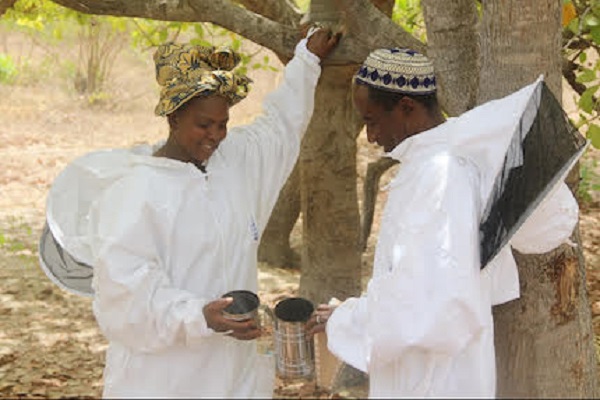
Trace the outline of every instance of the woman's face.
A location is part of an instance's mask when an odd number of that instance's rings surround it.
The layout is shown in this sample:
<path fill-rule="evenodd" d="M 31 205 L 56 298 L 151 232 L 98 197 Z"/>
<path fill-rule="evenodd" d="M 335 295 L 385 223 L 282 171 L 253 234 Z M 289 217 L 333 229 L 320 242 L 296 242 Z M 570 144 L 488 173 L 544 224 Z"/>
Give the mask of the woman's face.
<path fill-rule="evenodd" d="M 180 148 L 183 152 L 183 158 L 188 158 L 182 161 L 190 161 L 203 162 L 209 159 L 221 142 L 226 137 L 227 131 L 227 125 L 229 118 L 229 104 L 225 97 L 215 95 L 204 97 L 197 97 L 192 99 L 183 107 L 173 113 L 171 124 L 171 133 Z"/>

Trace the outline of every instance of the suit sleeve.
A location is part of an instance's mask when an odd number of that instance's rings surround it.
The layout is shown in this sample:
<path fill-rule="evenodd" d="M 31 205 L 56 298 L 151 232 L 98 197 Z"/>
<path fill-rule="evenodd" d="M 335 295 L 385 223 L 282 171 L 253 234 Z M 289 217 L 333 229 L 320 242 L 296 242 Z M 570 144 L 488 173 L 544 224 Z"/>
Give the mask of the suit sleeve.
<path fill-rule="evenodd" d="M 539 205 L 527 219 L 513 237 L 510 242 L 513 247 L 522 253 L 533 254 L 540 254 L 551 251 L 569 240 L 578 221 L 579 215 L 579 209 L 576 201 L 566 184 L 562 181 L 556 189 L 546 198 Z"/>
<path fill-rule="evenodd" d="M 222 145 L 224 155 L 239 167 L 240 173 L 245 179 L 248 189 L 247 191 L 253 202 L 259 227 L 264 228 L 281 189 L 296 163 L 300 149 L 300 144 L 313 113 L 315 90 L 321 71 L 320 60 L 306 48 L 306 39 L 302 39 L 297 45 L 294 58 L 285 67 L 282 80 L 277 89 L 268 95 L 263 105 L 263 112 L 251 124 L 232 129 L 227 139 Z"/>

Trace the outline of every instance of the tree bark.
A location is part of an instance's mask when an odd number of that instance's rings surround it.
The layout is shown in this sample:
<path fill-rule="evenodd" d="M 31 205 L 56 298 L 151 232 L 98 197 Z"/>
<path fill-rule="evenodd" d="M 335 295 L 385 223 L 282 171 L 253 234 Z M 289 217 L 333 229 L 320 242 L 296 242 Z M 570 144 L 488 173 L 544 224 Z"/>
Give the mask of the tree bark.
<path fill-rule="evenodd" d="M 560 20 L 561 12 L 560 3 L 552 0 L 529 0 L 524 2 L 515 0 L 487 0 L 483 2 L 483 18 L 481 28 L 481 65 L 478 104 L 504 96 L 534 81 L 540 74 L 544 75 L 546 83 L 558 99 L 561 99 L 562 90 L 561 77 L 561 37 Z M 536 40 L 525 40 L 531 38 Z"/>
<path fill-rule="evenodd" d="M 286 0 L 235 0 L 251 11 L 264 16 L 267 18 L 285 25 L 297 26 L 302 15 L 293 4 Z"/>
<path fill-rule="evenodd" d="M 371 3 L 375 5 L 382 13 L 389 17 L 392 15 L 393 9 L 395 4 L 395 0 L 371 0 Z"/>
<path fill-rule="evenodd" d="M 520 299 L 495 307 L 494 313 L 498 379 L 498 396 L 511 398 L 538 397 L 554 397 L 589 398 L 597 397 L 596 380 L 596 364 L 590 313 L 585 282 L 585 268 L 580 246 L 576 250 L 564 246 L 548 254 L 539 256 L 518 256 L 521 295 Z M 480 77 L 479 103 L 504 96 L 532 82 L 543 72 L 547 83 L 556 96 L 561 100 L 561 61 L 560 2 L 553 0 L 508 1 L 504 0 L 486 0 L 483 4 L 483 16 L 481 38 L 482 67 Z M 575 231 L 575 240 L 580 245 L 579 234 Z"/>
<path fill-rule="evenodd" d="M 366 58 L 371 51 L 377 48 L 399 46 L 413 49 L 420 52 L 425 53 L 426 46 L 421 42 L 396 24 L 373 4 L 368 0 L 329 0 L 335 1 L 336 7 L 343 13 L 343 21 L 346 31 L 346 40 L 353 44 L 355 49 L 353 61 L 360 63 Z"/>
<path fill-rule="evenodd" d="M 357 195 L 356 138 L 360 124 L 354 123 L 355 115 L 350 96 L 350 83 L 356 67 L 324 67 L 315 98 L 315 112 L 303 142 L 300 158 L 301 198 L 303 223 L 302 271 L 299 294 L 316 303 L 326 302 L 333 296 L 342 299 L 360 294 L 361 288 L 361 254 L 359 250 L 360 226 Z"/>
<path fill-rule="evenodd" d="M 474 0 L 458 0 L 446 2 L 443 7 L 439 7 L 439 1 L 433 0 L 421 0 L 427 33 L 427 54 L 433 62 L 438 86 L 438 98 L 444 110 L 451 116 L 456 116 L 476 106 L 479 68 L 478 62 L 479 56 L 479 49 L 477 27 L 478 18 L 476 6 Z"/>
<path fill-rule="evenodd" d="M 593 335 L 586 286 L 586 280 L 581 251 L 565 245 L 543 256 L 528 256 L 516 254 L 519 267 L 519 275 L 521 283 L 521 298 L 496 308 L 494 313 L 498 377 L 498 398 L 597 398 L 596 377 L 596 359 L 593 347 Z"/>

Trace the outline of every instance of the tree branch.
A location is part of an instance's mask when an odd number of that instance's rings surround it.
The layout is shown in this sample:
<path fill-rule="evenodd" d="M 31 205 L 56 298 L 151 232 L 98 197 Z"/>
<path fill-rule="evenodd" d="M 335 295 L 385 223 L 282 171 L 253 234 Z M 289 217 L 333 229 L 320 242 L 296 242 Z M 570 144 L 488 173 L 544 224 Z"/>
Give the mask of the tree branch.
<path fill-rule="evenodd" d="M 387 157 L 382 157 L 375 161 L 368 164 L 363 189 L 362 219 L 361 228 L 360 249 L 362 252 L 366 251 L 368 241 L 372 228 L 376 199 L 377 201 L 377 193 L 379 189 L 379 183 L 382 175 L 393 166 L 399 163 L 397 160 Z"/>
<path fill-rule="evenodd" d="M 395 0 L 371 0 L 372 3 L 383 13 L 389 17 L 391 17 L 395 3 Z"/>
<path fill-rule="evenodd" d="M 349 43 L 350 41 L 355 49 L 352 53 L 352 59 L 362 62 L 371 51 L 377 48 L 398 46 L 409 48 L 421 52 L 426 52 L 426 46 L 421 42 L 396 24 L 387 16 L 368 0 L 335 0 L 338 9 L 342 12 L 345 26 L 348 33 L 346 39 Z M 342 51 L 344 46 L 342 46 L 339 53 L 343 53 Z M 349 59 L 348 55 L 343 54 Z"/>
<path fill-rule="evenodd" d="M 239 6 L 228 0 L 132 0 L 52 0 L 56 3 L 80 12 L 88 14 L 93 14 L 144 18 L 167 21 L 196 22 L 210 22 L 237 33 L 254 42 L 270 49 L 284 58 L 291 58 L 299 36 L 298 30 L 292 27 L 283 25 Z"/>
<path fill-rule="evenodd" d="M 0 16 L 2 15 L 10 8 L 16 3 L 16 0 L 0 0 Z"/>
<path fill-rule="evenodd" d="M 580 96 L 584 93 L 587 88 L 584 84 L 576 81 L 576 76 L 575 72 L 578 68 L 576 63 L 565 59 L 562 59 L 562 74 L 566 81 L 575 92 Z"/>
<path fill-rule="evenodd" d="M 296 44 L 299 39 L 299 30 L 292 26 L 287 26 L 243 8 L 229 0 L 51 0 L 58 4 L 86 14 L 93 14 L 144 18 L 167 21 L 196 22 L 209 22 L 221 26 L 273 51 L 284 61 L 291 58 Z M 339 46 L 324 64 L 339 65 L 360 64 L 372 50 L 379 47 L 399 46 L 412 48 L 424 52 L 425 46 L 397 25 L 367 0 L 338 0 L 345 16 L 346 34 Z M 254 2 L 262 9 L 260 0 L 238 0 L 242 2 Z M 271 2 L 275 0 L 265 0 Z"/>
<path fill-rule="evenodd" d="M 302 15 L 298 9 L 288 0 L 235 0 L 249 10 L 284 25 L 294 26 L 298 26 L 300 20 Z"/>

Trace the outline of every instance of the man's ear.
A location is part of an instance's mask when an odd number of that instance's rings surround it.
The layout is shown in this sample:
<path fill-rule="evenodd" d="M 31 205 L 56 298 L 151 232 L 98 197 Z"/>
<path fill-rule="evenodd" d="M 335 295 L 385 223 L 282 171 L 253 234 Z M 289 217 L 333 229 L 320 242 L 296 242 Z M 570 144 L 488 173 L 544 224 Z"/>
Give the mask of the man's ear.
<path fill-rule="evenodd" d="M 401 98 L 398 102 L 397 107 L 406 115 L 410 115 L 413 111 L 414 110 L 416 105 L 414 100 L 406 96 Z"/>

